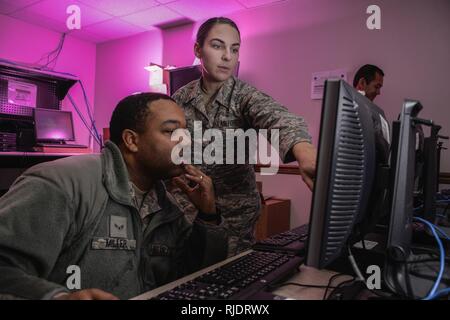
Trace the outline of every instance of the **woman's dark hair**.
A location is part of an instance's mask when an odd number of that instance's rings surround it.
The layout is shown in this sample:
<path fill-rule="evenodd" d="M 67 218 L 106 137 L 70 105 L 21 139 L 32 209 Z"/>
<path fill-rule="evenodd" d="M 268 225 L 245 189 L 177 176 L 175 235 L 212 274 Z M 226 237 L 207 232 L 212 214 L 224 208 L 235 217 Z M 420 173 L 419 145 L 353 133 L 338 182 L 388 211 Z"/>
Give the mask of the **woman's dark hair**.
<path fill-rule="evenodd" d="M 170 100 L 175 102 L 169 95 L 158 93 L 145 92 L 147 93 L 140 93 L 131 95 L 126 97 L 120 101 L 113 112 L 110 122 L 109 128 L 110 130 L 110 140 L 119 146 L 122 142 L 122 132 L 126 129 L 130 129 L 139 133 L 145 132 L 145 125 L 147 116 L 149 112 L 149 107 L 152 102 L 158 100 Z"/>
<path fill-rule="evenodd" d="M 240 39 L 240 33 L 239 29 L 234 21 L 228 18 L 224 17 L 215 17 L 209 19 L 202 24 L 198 30 L 196 38 L 196 42 L 202 47 L 209 32 L 216 24 L 227 24 L 234 28 L 238 33 Z"/>

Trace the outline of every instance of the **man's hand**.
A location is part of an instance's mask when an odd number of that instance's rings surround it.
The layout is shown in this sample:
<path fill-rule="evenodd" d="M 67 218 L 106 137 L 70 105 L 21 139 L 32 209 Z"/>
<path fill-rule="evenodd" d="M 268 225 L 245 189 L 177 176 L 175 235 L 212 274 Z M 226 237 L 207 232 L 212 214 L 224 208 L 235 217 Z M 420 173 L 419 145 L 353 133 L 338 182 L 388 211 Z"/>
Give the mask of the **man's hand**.
<path fill-rule="evenodd" d="M 312 192 L 313 189 L 316 170 L 316 164 L 317 152 L 315 147 L 311 144 L 307 142 L 300 142 L 293 146 L 292 151 L 299 164 L 299 169 L 303 180 Z"/>
<path fill-rule="evenodd" d="M 210 214 L 216 213 L 215 200 L 215 196 L 213 184 L 211 178 L 205 175 L 202 171 L 195 167 L 191 165 L 184 165 L 186 173 L 184 176 L 190 181 L 191 181 L 197 184 L 192 187 L 188 185 L 185 180 L 180 177 L 173 178 L 172 182 L 177 186 L 184 192 L 185 192 L 193 204 L 202 212 L 207 214 L 212 213 Z"/>
<path fill-rule="evenodd" d="M 67 293 L 57 294 L 55 298 L 53 299 L 58 300 L 119 300 L 119 298 L 109 293 L 99 289 L 84 289 L 86 290 L 82 290 L 71 293 Z"/>

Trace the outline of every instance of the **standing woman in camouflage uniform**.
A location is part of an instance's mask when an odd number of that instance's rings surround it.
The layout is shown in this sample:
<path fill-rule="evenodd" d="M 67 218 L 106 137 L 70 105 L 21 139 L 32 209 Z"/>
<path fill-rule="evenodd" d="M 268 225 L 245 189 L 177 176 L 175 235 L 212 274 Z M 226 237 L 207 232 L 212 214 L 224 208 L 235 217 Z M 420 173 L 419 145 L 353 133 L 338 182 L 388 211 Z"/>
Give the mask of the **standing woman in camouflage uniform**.
<path fill-rule="evenodd" d="M 302 117 L 293 114 L 269 96 L 233 76 L 239 58 L 240 36 L 239 29 L 233 21 L 227 18 L 217 17 L 208 20 L 199 28 L 194 49 L 196 57 L 201 60 L 202 70 L 202 77 L 179 89 L 172 97 L 184 109 L 188 127 L 193 138 L 194 121 L 200 121 L 204 131 L 210 128 L 220 129 L 225 137 L 225 129 L 279 129 L 280 155 L 284 162 L 298 161 L 301 175 L 308 187 L 312 188 L 315 171 L 316 151 L 312 145 L 306 124 Z M 259 194 L 257 190 L 253 164 L 208 164 L 202 163 L 199 168 L 212 178 L 215 189 L 217 208 L 229 226 L 229 257 L 250 247 L 254 242 L 254 231 L 261 205 Z M 179 199 L 180 204 L 187 210 L 185 201 Z M 203 148 L 211 142 L 203 142 Z"/>

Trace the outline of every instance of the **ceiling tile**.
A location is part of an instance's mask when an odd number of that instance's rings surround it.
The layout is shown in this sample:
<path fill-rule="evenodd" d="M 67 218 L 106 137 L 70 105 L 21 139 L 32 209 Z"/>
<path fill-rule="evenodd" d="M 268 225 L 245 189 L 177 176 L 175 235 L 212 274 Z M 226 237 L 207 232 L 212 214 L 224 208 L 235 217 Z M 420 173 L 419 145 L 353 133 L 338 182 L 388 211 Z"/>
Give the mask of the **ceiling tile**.
<path fill-rule="evenodd" d="M 156 0 L 157 2 L 161 4 L 165 4 L 177 1 L 179 0 Z"/>
<path fill-rule="evenodd" d="M 65 25 L 67 18 L 71 15 L 66 12 L 67 8 L 71 5 L 78 5 L 80 9 L 81 27 L 107 20 L 111 19 L 112 16 L 75 1 L 73 0 L 44 0 L 19 11 L 20 12 L 25 12 L 28 14 L 38 14 L 38 15 L 50 18 L 56 21 L 63 22 Z"/>
<path fill-rule="evenodd" d="M 194 20 L 199 20 L 208 18 L 216 16 L 221 16 L 226 15 L 239 10 L 245 9 L 246 8 L 235 0 L 225 0 L 227 1 L 219 0 L 180 0 L 175 2 L 167 4 L 166 6 L 180 14 Z"/>
<path fill-rule="evenodd" d="M 35 3 L 42 1 L 43 0 L 1 0 L 0 3 L 7 3 L 16 5 L 18 7 L 24 7 L 32 4 Z"/>
<path fill-rule="evenodd" d="M 131 24 L 127 22 L 120 20 L 120 18 L 114 18 L 114 19 L 103 22 L 89 26 L 83 28 L 88 32 L 107 40 L 128 36 L 146 31 L 145 29 Z"/>
<path fill-rule="evenodd" d="M 158 7 L 153 7 L 144 11 L 126 16 L 121 17 L 121 19 L 146 29 L 154 29 L 154 26 L 160 24 L 171 22 L 182 18 L 184 17 L 176 13 L 168 8 L 164 6 L 156 6 Z"/>
<path fill-rule="evenodd" d="M 104 41 L 105 39 L 100 36 L 95 35 L 86 31 L 87 30 L 81 29 L 79 30 L 73 30 L 69 32 L 69 36 L 70 35 L 77 38 L 82 40 L 87 41 L 94 43 L 98 43 Z"/>
<path fill-rule="evenodd" d="M 53 19 L 44 16 L 35 12 L 30 11 L 26 10 L 21 10 L 17 11 L 10 15 L 11 17 L 33 24 L 55 31 L 60 32 L 67 32 L 67 28 L 65 22 L 57 21 Z"/>
<path fill-rule="evenodd" d="M 114 16 L 122 16 L 141 11 L 160 4 L 154 0 L 78 0 L 81 2 Z"/>
<path fill-rule="evenodd" d="M 0 14 L 8 15 L 9 14 L 17 10 L 18 8 L 13 4 L 0 2 Z"/>
<path fill-rule="evenodd" d="M 247 8 L 249 8 L 261 6 L 284 1 L 286 0 L 238 0 L 239 2 Z"/>
<path fill-rule="evenodd" d="M 32 4 L 35 3 L 39 2 L 41 0 L 0 0 L 0 12 L 1 14 L 5 14 L 7 15 Z"/>

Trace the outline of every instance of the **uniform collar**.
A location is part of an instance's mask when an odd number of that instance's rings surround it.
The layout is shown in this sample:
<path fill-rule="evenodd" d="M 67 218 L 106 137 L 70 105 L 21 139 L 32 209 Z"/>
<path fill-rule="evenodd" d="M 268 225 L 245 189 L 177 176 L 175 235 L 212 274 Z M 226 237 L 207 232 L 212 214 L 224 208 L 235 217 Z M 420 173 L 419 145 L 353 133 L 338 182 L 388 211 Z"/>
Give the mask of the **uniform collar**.
<path fill-rule="evenodd" d="M 103 182 L 110 196 L 116 201 L 123 204 L 134 206 L 133 203 L 130 192 L 130 186 L 128 170 L 119 147 L 114 143 L 106 140 L 105 147 L 102 151 L 102 166 L 103 170 L 102 174 L 103 178 Z M 154 187 L 158 197 L 158 201 L 161 207 L 166 197 L 167 191 L 165 185 L 161 180 L 157 180 Z"/>
<path fill-rule="evenodd" d="M 222 85 L 217 94 L 214 101 L 225 107 L 229 108 L 231 103 L 231 97 L 236 81 L 235 77 L 232 76 Z M 194 104 L 192 105 L 197 106 L 203 103 L 201 97 L 205 94 L 201 88 L 201 84 L 202 78 L 196 81 L 190 90 L 188 97 L 188 102 Z"/>

